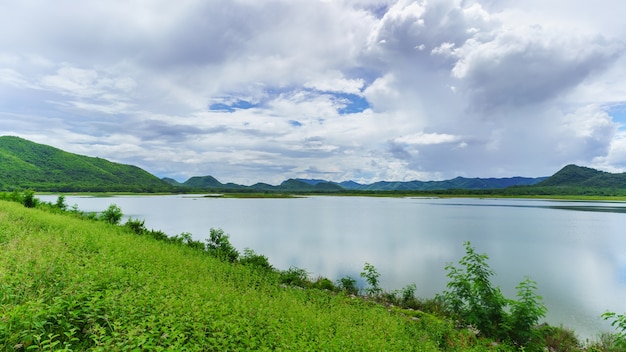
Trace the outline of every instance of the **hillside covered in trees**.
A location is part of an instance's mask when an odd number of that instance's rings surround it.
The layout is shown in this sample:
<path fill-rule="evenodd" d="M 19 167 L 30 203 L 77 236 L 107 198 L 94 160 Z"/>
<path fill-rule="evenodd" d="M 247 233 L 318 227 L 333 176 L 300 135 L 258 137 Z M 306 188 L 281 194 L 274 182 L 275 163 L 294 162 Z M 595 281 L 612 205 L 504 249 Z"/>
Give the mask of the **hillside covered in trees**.
<path fill-rule="evenodd" d="M 72 192 L 81 191 L 98 192 L 107 191 L 130 192 L 147 192 L 168 191 L 172 189 L 170 185 L 144 170 L 136 166 L 114 163 L 104 159 L 73 154 L 50 146 L 35 143 L 21 138 L 9 136 L 0 136 L 0 190 L 25 189 L 29 188 L 39 191 L 51 191 Z"/>

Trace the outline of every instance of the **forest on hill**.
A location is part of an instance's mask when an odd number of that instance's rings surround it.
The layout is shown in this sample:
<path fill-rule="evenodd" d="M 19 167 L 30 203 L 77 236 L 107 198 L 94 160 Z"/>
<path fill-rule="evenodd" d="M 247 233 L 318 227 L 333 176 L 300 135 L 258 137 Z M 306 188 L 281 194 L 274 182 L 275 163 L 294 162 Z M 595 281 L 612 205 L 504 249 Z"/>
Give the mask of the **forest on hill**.
<path fill-rule="evenodd" d="M 40 191 L 73 192 L 157 192 L 172 191 L 172 186 L 149 173 L 135 166 L 116 163 L 100 158 L 84 156 L 66 152 L 60 149 L 32 142 L 18 137 L 2 136 L 0 140 L 0 190 L 29 189 Z"/>

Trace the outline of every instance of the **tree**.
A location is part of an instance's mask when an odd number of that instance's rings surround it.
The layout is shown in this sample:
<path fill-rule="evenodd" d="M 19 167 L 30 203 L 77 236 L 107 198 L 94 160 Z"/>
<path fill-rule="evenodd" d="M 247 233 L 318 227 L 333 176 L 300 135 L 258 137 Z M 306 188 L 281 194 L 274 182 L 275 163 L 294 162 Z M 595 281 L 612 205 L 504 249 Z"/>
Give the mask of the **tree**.
<path fill-rule="evenodd" d="M 22 201 L 23 205 L 28 208 L 33 208 L 37 205 L 37 200 L 34 196 L 34 191 L 30 190 L 27 190 L 23 192 Z"/>
<path fill-rule="evenodd" d="M 207 244 L 206 247 L 208 252 L 217 257 L 223 260 L 231 262 L 235 262 L 239 258 L 239 254 L 235 247 L 229 242 L 229 237 L 222 229 L 218 229 L 210 228 L 210 238 L 206 240 Z"/>
<path fill-rule="evenodd" d="M 537 325 L 539 319 L 545 316 L 547 310 L 545 306 L 541 303 L 542 297 L 536 294 L 537 287 L 535 282 L 527 278 L 516 287 L 517 291 L 518 301 L 510 301 L 511 307 L 509 322 L 510 337 L 515 341 L 521 345 L 528 343 L 534 336 L 534 332 L 533 328 Z"/>
<path fill-rule="evenodd" d="M 113 225 L 118 225 L 123 215 L 121 210 L 117 205 L 113 204 L 112 204 L 100 215 L 99 219 L 109 223 Z"/>
<path fill-rule="evenodd" d="M 443 293 L 444 302 L 449 310 L 460 319 L 478 329 L 487 336 L 502 337 L 503 329 L 501 325 L 505 320 L 504 308 L 507 303 L 499 288 L 492 285 L 490 279 L 494 274 L 486 262 L 489 257 L 485 254 L 477 254 L 469 241 L 465 243 L 466 254 L 459 262 L 464 268 L 457 268 L 449 263 L 445 268 L 448 272 L 447 276 L 451 281 L 447 284 L 448 290 Z"/>
<path fill-rule="evenodd" d="M 55 206 L 59 209 L 64 211 L 67 210 L 67 205 L 65 201 L 65 196 L 63 195 L 59 195 L 56 202 Z"/>

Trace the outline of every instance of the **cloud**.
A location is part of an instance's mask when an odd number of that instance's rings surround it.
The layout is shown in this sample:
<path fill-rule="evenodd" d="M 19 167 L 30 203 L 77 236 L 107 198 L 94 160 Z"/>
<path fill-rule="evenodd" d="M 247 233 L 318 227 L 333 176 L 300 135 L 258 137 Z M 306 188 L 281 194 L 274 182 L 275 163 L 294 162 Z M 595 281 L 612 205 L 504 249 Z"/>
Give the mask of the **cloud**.
<path fill-rule="evenodd" d="M 611 42 L 601 37 L 588 38 L 567 36 L 563 33 L 553 33 L 538 26 L 530 26 L 500 30 L 490 41 L 470 40 L 452 53 L 459 59 L 452 70 L 453 75 L 466 87 L 472 108 L 485 111 L 505 106 L 513 107 L 530 104 L 542 103 L 573 89 L 594 72 L 603 70 L 622 53 L 622 45 Z"/>
<path fill-rule="evenodd" d="M 626 120 L 615 107 L 626 104 L 626 62 L 621 1 L 609 0 L 601 5 L 558 1 L 416 0 L 254 1 L 114 2 L 100 0 L 76 3 L 64 0 L 50 4 L 35 0 L 4 3 L 0 23 L 0 45 L 0 134 L 18 135 L 75 152 L 138 165 L 158 175 L 179 178 L 210 174 L 225 182 L 279 182 L 288 177 L 308 177 L 369 182 L 380 180 L 438 179 L 459 176 L 541 176 L 550 174 L 572 161 L 613 171 L 626 170 L 623 124 Z"/>

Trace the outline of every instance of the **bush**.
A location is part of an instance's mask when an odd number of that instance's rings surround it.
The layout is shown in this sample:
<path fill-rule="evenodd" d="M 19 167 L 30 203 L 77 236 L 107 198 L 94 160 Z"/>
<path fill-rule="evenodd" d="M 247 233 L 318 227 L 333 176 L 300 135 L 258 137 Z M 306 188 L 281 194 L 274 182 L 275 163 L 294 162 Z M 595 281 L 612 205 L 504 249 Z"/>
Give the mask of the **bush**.
<path fill-rule="evenodd" d="M 355 296 L 359 294 L 359 290 L 356 284 L 357 283 L 355 279 L 349 276 L 345 276 L 338 280 L 337 285 L 344 293 L 351 295 L 355 295 Z"/>
<path fill-rule="evenodd" d="M 382 293 L 382 289 L 380 287 L 379 279 L 380 275 L 372 264 L 369 263 L 365 263 L 363 270 L 359 275 L 366 280 L 369 285 L 366 289 L 367 294 L 374 297 L 378 296 Z"/>
<path fill-rule="evenodd" d="M 22 202 L 25 207 L 30 208 L 34 208 L 37 204 L 37 200 L 34 196 L 34 191 L 30 190 L 27 190 L 23 192 L 22 198 Z"/>
<path fill-rule="evenodd" d="M 240 259 L 240 263 L 244 265 L 248 265 L 257 268 L 270 271 L 274 269 L 270 263 L 268 258 L 266 256 L 258 254 L 253 250 L 245 247 L 243 256 Z"/>
<path fill-rule="evenodd" d="M 488 256 L 484 254 L 478 254 L 469 242 L 465 242 L 466 254 L 459 262 L 466 269 L 460 269 L 448 264 L 445 268 L 448 272 L 447 277 L 451 280 L 447 285 L 449 290 L 444 292 L 443 297 L 446 304 L 452 314 L 466 323 L 480 330 L 484 335 L 492 337 L 503 337 L 503 324 L 505 320 L 505 314 L 504 309 L 507 302 L 498 287 L 493 287 L 489 279 L 495 274 L 486 263 Z"/>
<path fill-rule="evenodd" d="M 320 276 L 315 281 L 311 287 L 323 290 L 335 291 L 337 289 L 331 280 L 327 278 Z"/>
<path fill-rule="evenodd" d="M 293 266 L 285 271 L 281 271 L 279 279 L 280 283 L 285 285 L 296 286 L 305 288 L 310 286 L 310 283 L 308 279 L 308 272 L 304 269 L 298 268 Z"/>
<path fill-rule="evenodd" d="M 229 236 L 221 229 L 210 228 L 210 238 L 206 240 L 207 243 L 206 248 L 209 253 L 223 260 L 230 262 L 234 262 L 238 260 L 239 256 L 239 252 L 232 245 L 229 240 Z"/>
<path fill-rule="evenodd" d="M 525 281 L 521 282 L 517 287 L 519 301 L 510 301 L 511 308 L 508 326 L 510 333 L 510 337 L 516 342 L 521 345 L 527 344 L 532 338 L 537 336 L 537 332 L 533 329 L 537 324 L 539 319 L 545 316 L 547 310 L 545 306 L 540 302 L 542 298 L 535 293 L 536 288 L 536 283 L 527 277 Z"/>
<path fill-rule="evenodd" d="M 65 201 L 65 196 L 63 195 L 59 195 L 55 204 L 55 206 L 59 209 L 63 211 L 67 210 L 67 205 Z"/>
<path fill-rule="evenodd" d="M 134 233 L 140 235 L 144 234 L 147 230 L 145 226 L 145 220 L 142 220 L 129 218 L 125 224 L 124 226 Z"/>
<path fill-rule="evenodd" d="M 615 335 L 615 345 L 626 350 L 626 314 L 617 314 L 613 312 L 606 312 L 601 316 L 606 320 L 613 320 L 611 325 L 617 329 L 617 333 Z"/>
<path fill-rule="evenodd" d="M 112 204 L 100 215 L 99 219 L 109 223 L 113 225 L 118 225 L 123 215 L 121 210 L 117 205 L 113 204 Z"/>
<path fill-rule="evenodd" d="M 543 345 L 548 351 L 557 351 L 561 352 L 580 351 L 580 344 L 573 330 L 561 327 L 555 327 L 546 325 L 542 325 L 537 329 L 537 333 L 542 341 L 537 345 Z M 541 346 L 536 349 L 542 348 Z"/>

